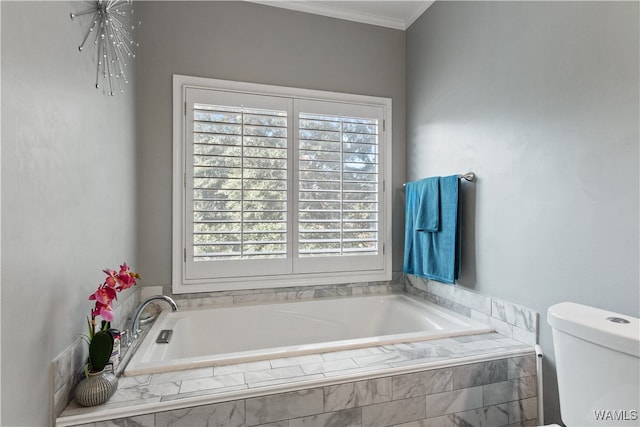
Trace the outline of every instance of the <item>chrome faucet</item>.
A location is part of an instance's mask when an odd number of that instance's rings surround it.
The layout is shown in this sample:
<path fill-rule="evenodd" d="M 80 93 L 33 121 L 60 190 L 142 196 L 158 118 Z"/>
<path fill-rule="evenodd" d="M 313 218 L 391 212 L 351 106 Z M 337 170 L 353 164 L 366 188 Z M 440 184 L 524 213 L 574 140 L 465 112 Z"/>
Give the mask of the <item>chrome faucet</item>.
<path fill-rule="evenodd" d="M 141 331 L 139 324 L 140 316 L 145 307 L 150 303 L 155 300 L 163 300 L 170 304 L 173 312 L 178 311 L 178 307 L 175 301 L 171 298 L 167 296 L 163 295 L 157 295 L 149 297 L 145 300 L 138 306 L 132 319 L 131 336 L 131 340 L 136 339 Z"/>

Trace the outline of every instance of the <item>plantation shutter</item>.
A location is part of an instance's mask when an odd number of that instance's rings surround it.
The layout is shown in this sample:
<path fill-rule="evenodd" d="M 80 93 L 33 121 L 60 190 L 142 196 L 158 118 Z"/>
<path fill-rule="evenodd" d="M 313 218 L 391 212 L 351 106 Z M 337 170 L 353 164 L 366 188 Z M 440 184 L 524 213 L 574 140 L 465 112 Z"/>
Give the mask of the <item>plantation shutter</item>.
<path fill-rule="evenodd" d="M 283 98 L 197 89 L 189 89 L 186 94 L 187 138 L 191 140 L 185 157 L 187 161 L 185 185 L 186 191 L 187 242 L 185 254 L 189 278 L 211 277 L 212 271 L 217 277 L 236 276 L 241 271 L 243 275 L 281 274 L 290 272 L 290 242 L 289 193 L 290 183 L 289 162 L 291 110 L 291 101 Z"/>
<path fill-rule="evenodd" d="M 181 293 L 352 283 L 391 279 L 391 251 L 383 244 L 391 240 L 391 199 L 383 184 L 391 180 L 391 99 L 180 76 L 174 76 L 174 105 L 172 290 Z"/>
<path fill-rule="evenodd" d="M 382 210 L 381 190 L 382 186 L 382 174 L 380 168 L 380 135 L 382 131 L 384 111 L 382 107 L 324 101 L 296 100 L 298 177 L 297 224 L 298 228 L 296 269 L 301 272 L 340 271 L 364 269 L 369 270 L 381 265 L 383 250 L 381 242 Z"/>

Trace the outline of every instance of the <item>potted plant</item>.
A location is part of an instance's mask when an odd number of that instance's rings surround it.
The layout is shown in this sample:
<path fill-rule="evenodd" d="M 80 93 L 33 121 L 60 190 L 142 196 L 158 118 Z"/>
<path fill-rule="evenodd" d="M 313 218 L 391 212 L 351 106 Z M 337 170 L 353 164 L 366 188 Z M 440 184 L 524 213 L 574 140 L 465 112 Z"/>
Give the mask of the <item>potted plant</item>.
<path fill-rule="evenodd" d="M 113 349 L 114 339 L 108 330 L 110 322 L 113 321 L 112 301 L 117 299 L 117 293 L 134 286 L 140 278 L 139 274 L 131 271 L 127 263 L 122 264 L 119 271 L 107 269 L 103 270 L 107 277 L 94 293 L 89 296 L 89 300 L 95 300 L 95 305 L 91 312 L 91 318 L 87 320 L 89 332 L 88 336 L 89 342 L 89 358 L 85 368 L 85 378 L 76 386 L 75 397 L 77 402 L 83 406 L 95 406 L 106 402 L 115 392 L 119 381 L 112 370 L 105 369 L 109 363 Z M 99 315 L 103 318 L 102 327 L 96 333 L 96 319 Z"/>
<path fill-rule="evenodd" d="M 92 336 L 90 336 L 89 349 L 89 358 L 88 362 L 85 366 L 85 377 L 92 373 L 103 371 L 109 362 L 113 350 L 114 340 L 113 336 L 108 331 L 108 323 L 105 323 L 104 329 L 100 330 Z"/>

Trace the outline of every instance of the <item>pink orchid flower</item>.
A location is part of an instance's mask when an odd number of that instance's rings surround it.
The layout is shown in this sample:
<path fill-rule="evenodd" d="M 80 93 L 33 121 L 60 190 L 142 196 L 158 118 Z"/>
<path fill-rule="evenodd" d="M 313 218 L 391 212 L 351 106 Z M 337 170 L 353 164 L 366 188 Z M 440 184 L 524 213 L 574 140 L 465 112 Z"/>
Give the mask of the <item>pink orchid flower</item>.
<path fill-rule="evenodd" d="M 136 285 L 136 279 L 140 279 L 141 276 L 137 273 L 130 271 L 130 267 L 124 262 L 118 271 L 107 269 L 102 270 L 107 276 L 104 283 L 99 285 L 97 290 L 89 296 L 89 300 L 95 301 L 95 306 L 91 311 L 91 323 L 90 321 L 91 332 L 95 330 L 95 317 L 102 316 L 104 320 L 109 322 L 113 321 L 113 315 L 112 302 L 117 299 L 117 292 L 124 290 Z"/>
<path fill-rule="evenodd" d="M 92 317 L 94 318 L 99 315 L 103 317 L 103 319 L 109 322 L 113 321 L 113 313 L 112 308 L 110 304 L 106 305 L 99 302 L 96 302 L 96 306 L 94 310 L 92 310 Z"/>
<path fill-rule="evenodd" d="M 120 266 L 120 270 L 116 278 L 119 285 L 118 292 L 124 290 L 136 285 L 136 279 L 140 277 L 137 273 L 131 272 L 129 267 L 126 263 L 122 263 L 124 264 Z"/>
<path fill-rule="evenodd" d="M 117 294 L 115 289 L 107 286 L 100 286 L 95 293 L 89 296 L 89 300 L 95 300 L 97 304 L 110 305 L 113 300 L 117 298 Z"/>
<path fill-rule="evenodd" d="M 116 288 L 118 283 L 118 279 L 117 272 L 113 270 L 106 269 L 102 271 L 108 276 L 105 280 L 105 284 L 108 286 L 112 288 Z"/>

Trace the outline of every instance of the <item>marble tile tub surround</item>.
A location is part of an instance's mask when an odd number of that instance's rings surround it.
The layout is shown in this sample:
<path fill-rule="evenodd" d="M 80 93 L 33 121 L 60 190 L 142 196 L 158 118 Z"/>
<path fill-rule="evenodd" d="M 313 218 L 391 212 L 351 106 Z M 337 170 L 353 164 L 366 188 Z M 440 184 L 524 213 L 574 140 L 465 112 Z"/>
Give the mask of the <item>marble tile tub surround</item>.
<path fill-rule="evenodd" d="M 404 278 L 402 272 L 395 272 L 392 277 L 392 281 L 351 283 L 338 285 L 301 286 L 297 287 L 230 291 L 176 295 L 172 295 L 179 307 L 216 306 L 227 306 L 237 304 L 248 304 L 271 303 L 310 299 L 379 294 L 385 294 L 397 292 L 404 292 Z M 67 405 L 72 397 L 71 394 L 78 381 L 78 377 L 82 370 L 88 354 L 87 343 L 80 337 L 60 354 L 51 364 L 51 394 L 53 398 L 52 408 L 54 418 L 58 416 Z M 118 319 L 126 320 L 130 318 L 142 297 L 150 296 L 147 290 L 153 288 L 155 294 L 160 293 L 171 296 L 170 285 L 166 287 L 151 287 L 139 288 L 124 300 L 120 301 L 114 309 L 115 325 L 126 329 Z"/>
<path fill-rule="evenodd" d="M 289 418 L 316 417 L 306 420 L 290 421 L 295 425 L 335 425 L 320 420 L 343 415 L 341 411 L 362 407 L 360 415 L 355 411 L 357 419 L 366 427 L 374 417 L 370 411 L 405 413 L 407 404 L 419 416 L 431 418 L 468 412 L 459 417 L 484 417 L 484 413 L 501 413 L 505 425 L 512 419 L 530 420 L 536 417 L 535 386 L 535 355 L 532 347 L 497 333 L 488 333 L 426 341 L 365 348 L 205 368 L 121 378 L 116 394 L 104 405 L 92 408 L 78 407 L 73 401 L 56 421 L 61 426 L 91 423 L 96 426 L 105 425 L 101 421 L 110 420 L 106 425 L 133 425 L 128 423 L 140 422 L 144 425 L 208 425 L 204 422 L 184 423 L 192 415 L 198 417 L 205 413 L 212 417 L 209 425 L 225 425 L 230 420 L 217 418 L 217 414 L 241 411 L 244 415 L 237 425 L 249 425 L 283 421 L 286 415 L 258 415 L 268 412 L 272 406 L 284 408 L 297 405 L 297 400 L 277 406 L 277 397 L 307 396 L 306 392 L 322 397 L 313 414 L 292 414 Z M 391 398 L 372 398 L 362 382 L 375 381 L 380 378 L 392 378 Z M 351 384 L 356 396 L 344 398 L 342 384 Z M 466 392 L 477 397 L 473 408 L 459 406 L 468 399 Z M 428 395 L 430 409 L 419 408 Z M 441 414 L 437 415 L 433 405 L 445 405 Z M 394 420 L 397 425 L 417 419 Z M 269 403 L 260 405 L 254 400 L 260 398 Z M 422 379 L 416 383 L 409 383 L 413 377 Z M 431 384 L 446 383 L 433 389 Z M 248 415 L 250 408 L 256 415 Z M 384 405 L 367 409 L 371 405 Z"/>
<path fill-rule="evenodd" d="M 163 293 L 172 297 L 180 307 L 217 306 L 227 306 L 237 304 L 253 304 L 276 303 L 324 298 L 329 298 L 393 293 L 398 292 L 404 292 L 404 275 L 400 272 L 394 272 L 391 281 L 361 282 L 332 285 L 298 286 L 281 288 L 251 289 L 230 291 L 222 291 L 206 293 L 180 294 L 171 294 L 170 285 L 162 288 Z"/>
<path fill-rule="evenodd" d="M 460 286 L 444 284 L 412 275 L 405 275 L 405 291 L 410 294 L 424 298 L 434 303 L 445 307 L 451 310 L 489 325 L 503 335 L 533 346 L 538 342 L 539 313 L 529 308 L 468 290 Z"/>
<path fill-rule="evenodd" d="M 72 400 L 72 392 L 78 381 L 82 378 L 84 366 L 88 356 L 88 347 L 87 342 L 83 337 L 79 336 L 75 341 L 53 360 L 50 366 L 50 373 L 51 377 L 50 382 L 52 401 L 51 405 L 53 414 L 53 421 Z M 114 320 L 113 325 L 122 329 L 126 329 L 126 322 L 132 315 L 137 306 L 140 301 L 140 288 L 137 287 L 124 299 L 119 300 L 114 307 Z"/>
<path fill-rule="evenodd" d="M 538 315 L 532 310 L 454 286 L 442 284 L 399 272 L 394 272 L 391 282 L 373 282 L 332 285 L 219 292 L 206 294 L 194 294 L 174 296 L 181 307 L 191 307 L 208 305 L 217 306 L 226 306 L 236 304 L 267 303 L 333 297 L 379 294 L 385 294 L 404 291 L 447 307 L 464 315 L 490 324 L 502 334 L 531 345 L 536 344 Z M 51 363 L 52 405 L 54 418 L 60 414 L 71 398 L 71 393 L 78 380 L 78 374 L 82 369 L 87 356 L 86 342 L 79 338 Z M 140 289 L 123 301 L 115 308 L 116 319 L 129 318 L 140 300 Z"/>

